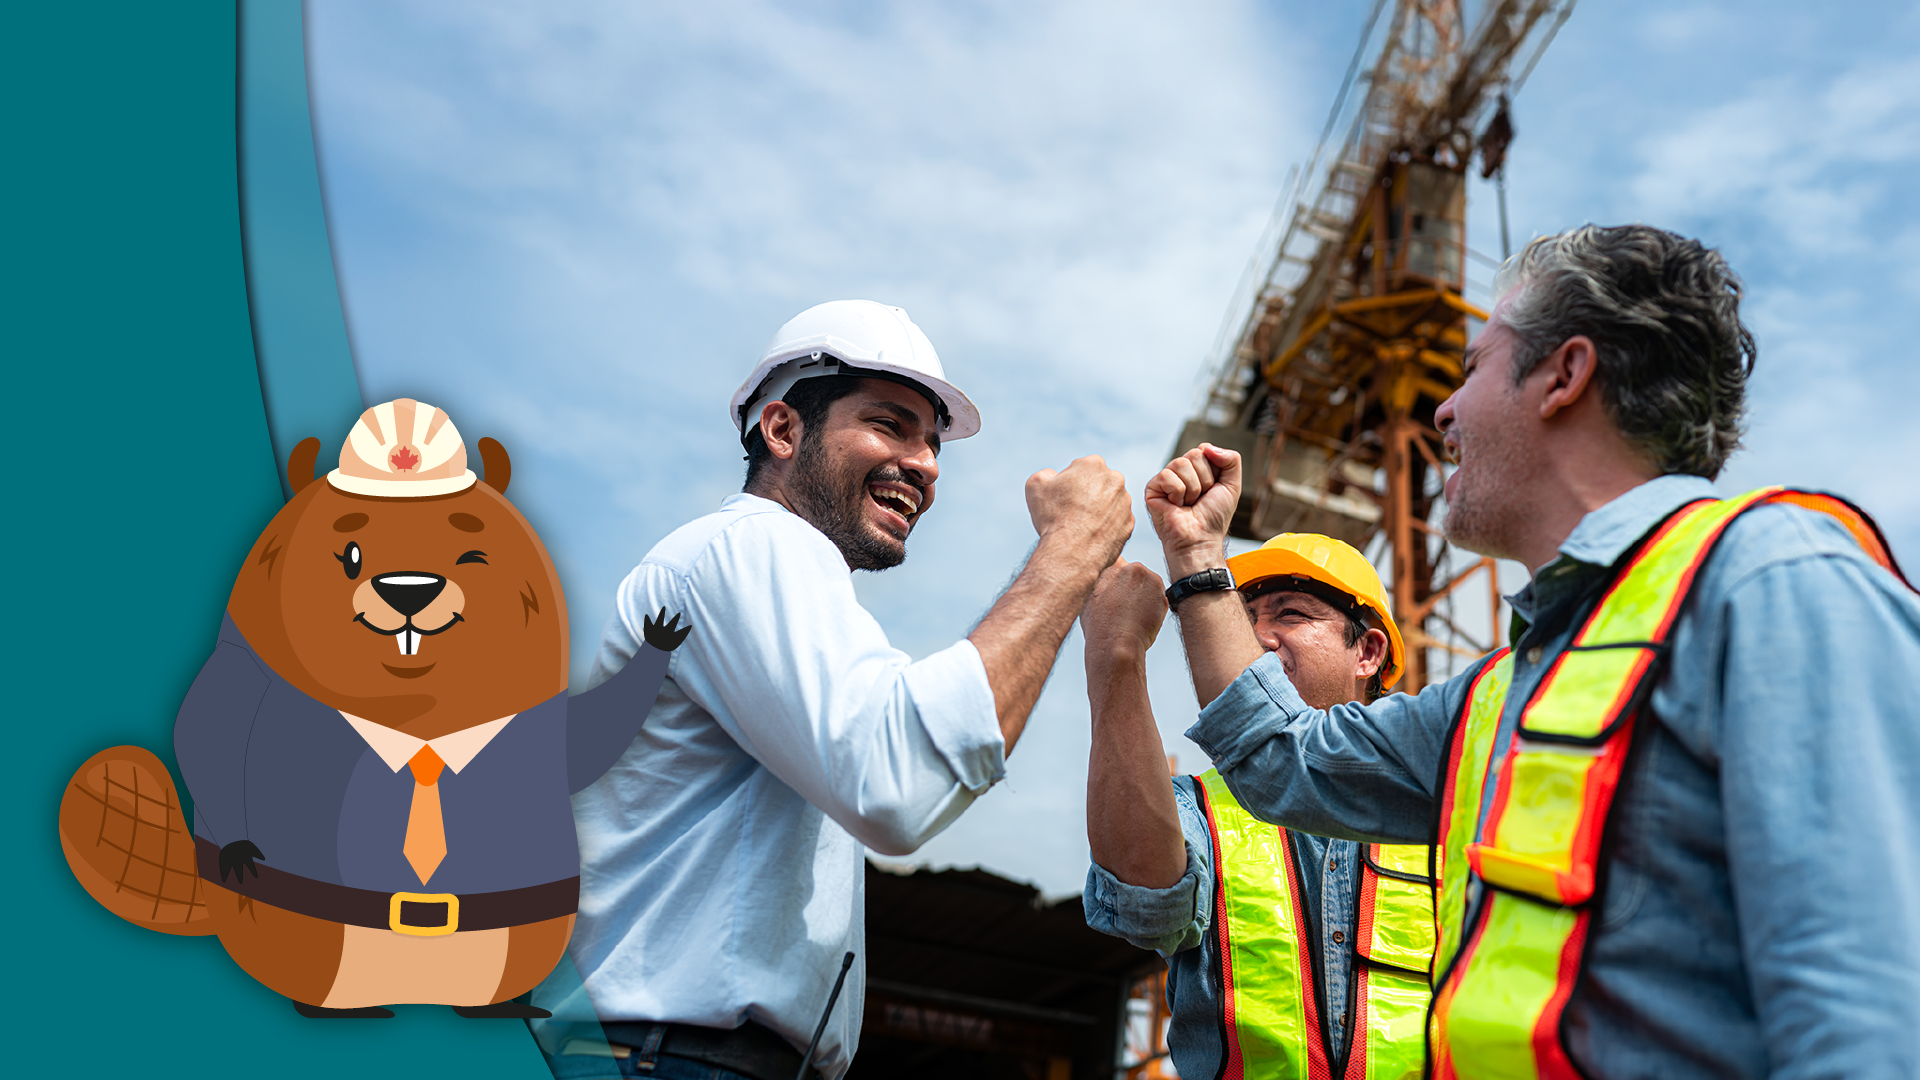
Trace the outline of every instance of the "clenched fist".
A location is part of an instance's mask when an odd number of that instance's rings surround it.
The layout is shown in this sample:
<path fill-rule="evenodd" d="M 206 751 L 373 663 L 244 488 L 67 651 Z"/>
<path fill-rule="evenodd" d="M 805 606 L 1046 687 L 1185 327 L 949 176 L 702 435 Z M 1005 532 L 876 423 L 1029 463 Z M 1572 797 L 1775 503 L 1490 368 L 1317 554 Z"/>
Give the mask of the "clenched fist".
<path fill-rule="evenodd" d="M 1111 564 L 1133 531 L 1134 520 L 1123 474 L 1108 467 L 1098 455 L 1076 459 L 1063 471 L 1044 469 L 1032 475 L 1026 483 L 1025 494 L 1034 528 L 1044 538 L 1057 532 L 1071 540 L 1101 567 Z"/>
<path fill-rule="evenodd" d="M 1169 463 L 1146 485 L 1145 502 L 1167 557 L 1169 570 L 1177 577 L 1219 562 L 1230 523 L 1238 503 L 1242 484 L 1241 456 L 1236 452 L 1204 443 Z"/>
<path fill-rule="evenodd" d="M 1168 608 L 1164 593 L 1165 582 L 1147 566 L 1120 558 L 1102 573 L 1080 617 L 1089 654 L 1116 653 L 1142 658 L 1155 640 Z"/>

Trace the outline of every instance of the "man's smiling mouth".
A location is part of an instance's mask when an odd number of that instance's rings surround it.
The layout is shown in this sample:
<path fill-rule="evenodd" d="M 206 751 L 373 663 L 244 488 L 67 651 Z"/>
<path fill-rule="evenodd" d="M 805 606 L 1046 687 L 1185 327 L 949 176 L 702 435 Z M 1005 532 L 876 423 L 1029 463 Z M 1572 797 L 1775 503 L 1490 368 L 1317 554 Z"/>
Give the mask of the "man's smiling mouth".
<path fill-rule="evenodd" d="M 368 621 L 363 612 L 355 615 L 354 620 L 375 633 L 396 638 L 402 655 L 407 656 L 417 655 L 422 637 L 440 635 L 465 619 L 456 611 L 446 624 L 436 629 L 424 630 L 414 627 L 409 616 L 401 627 L 389 630 L 378 627 Z M 425 669 L 419 669 L 423 674 Z"/>
<path fill-rule="evenodd" d="M 871 483 L 869 487 L 869 494 L 876 504 L 899 515 L 904 520 L 911 523 L 923 504 L 922 494 L 908 485 L 893 483 Z"/>

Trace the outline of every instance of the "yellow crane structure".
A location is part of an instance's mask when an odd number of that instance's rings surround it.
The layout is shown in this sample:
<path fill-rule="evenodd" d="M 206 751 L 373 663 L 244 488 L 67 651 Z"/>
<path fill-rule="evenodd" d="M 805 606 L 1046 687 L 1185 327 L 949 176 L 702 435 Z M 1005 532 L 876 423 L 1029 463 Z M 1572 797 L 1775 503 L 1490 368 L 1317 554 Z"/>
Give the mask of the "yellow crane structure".
<path fill-rule="evenodd" d="M 1324 532 L 1369 551 L 1383 572 L 1410 655 L 1401 689 L 1416 691 L 1427 681 L 1429 649 L 1476 656 L 1497 644 L 1498 587 L 1491 558 L 1460 568 L 1443 582 L 1434 577 L 1451 563 L 1432 515 L 1444 473 L 1434 410 L 1460 384 L 1468 318 L 1487 315 L 1466 299 L 1466 172 L 1477 151 L 1485 177 L 1500 175 L 1512 129 L 1506 106 L 1573 9 L 1575 0 L 1482 0 L 1470 14 L 1460 0 L 1395 0 L 1360 101 L 1349 111 L 1344 87 L 1313 159 L 1299 173 L 1254 261 L 1265 272 L 1242 289 L 1212 360 L 1213 374 L 1203 406 L 1181 433 L 1176 453 L 1206 441 L 1242 452 L 1246 479 L 1231 534 L 1260 541 L 1282 532 Z M 1478 574 L 1484 574 L 1492 607 L 1485 637 L 1467 634 L 1441 604 Z M 1351 88 L 1389 0 L 1376 0 L 1345 85 Z M 1345 138 L 1328 157 L 1329 137 L 1349 114 Z"/>

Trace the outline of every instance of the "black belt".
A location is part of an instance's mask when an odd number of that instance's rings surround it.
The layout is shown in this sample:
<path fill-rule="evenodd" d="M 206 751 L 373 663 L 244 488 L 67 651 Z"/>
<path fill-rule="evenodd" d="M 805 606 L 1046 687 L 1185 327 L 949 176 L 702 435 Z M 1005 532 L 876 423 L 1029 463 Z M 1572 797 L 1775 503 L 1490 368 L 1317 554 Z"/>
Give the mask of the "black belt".
<path fill-rule="evenodd" d="M 471 894 L 391 892 L 360 889 L 313 879 L 257 864 L 257 875 L 243 867 L 233 870 L 228 882 L 221 882 L 218 865 L 219 847 L 196 835 L 195 842 L 198 872 L 205 880 L 264 903 L 314 918 L 420 936 L 441 936 L 459 931 L 488 930 L 539 922 L 576 913 L 580 886 L 578 877 L 512 890 Z"/>
<path fill-rule="evenodd" d="M 726 1030 L 675 1023 L 653 1023 L 641 1021 L 605 1021 L 601 1024 L 609 1044 L 627 1047 L 642 1055 L 665 1054 L 691 1059 L 760 1080 L 792 1080 L 800 1070 L 803 1055 L 776 1032 L 752 1020 L 735 1029 Z M 809 1077 L 819 1076 L 809 1068 Z"/>

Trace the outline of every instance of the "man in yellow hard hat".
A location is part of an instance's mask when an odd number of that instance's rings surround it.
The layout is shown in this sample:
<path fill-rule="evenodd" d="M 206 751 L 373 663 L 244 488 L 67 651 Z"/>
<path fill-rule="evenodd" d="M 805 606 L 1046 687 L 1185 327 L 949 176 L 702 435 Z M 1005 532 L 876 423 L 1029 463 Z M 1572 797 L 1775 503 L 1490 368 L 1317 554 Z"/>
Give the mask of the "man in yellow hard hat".
<path fill-rule="evenodd" d="M 1165 758 L 1148 697 L 1144 657 L 1169 609 L 1197 590 L 1237 587 L 1262 649 L 1276 656 L 1303 697 L 1320 708 L 1373 700 L 1399 679 L 1406 653 L 1378 575 L 1361 553 L 1339 540 L 1315 534 L 1283 534 L 1229 561 L 1219 580 L 1178 586 L 1162 595 L 1162 580 L 1144 565 L 1121 561 L 1104 573 L 1082 615 L 1093 726 L 1087 817 L 1092 862 L 1083 899 L 1088 925 L 1166 956 L 1172 1025 L 1167 1043 L 1180 1076 L 1418 1077 L 1433 925 L 1427 847 L 1363 844 L 1264 825 L 1241 808 L 1215 771 L 1167 780 Z"/>

